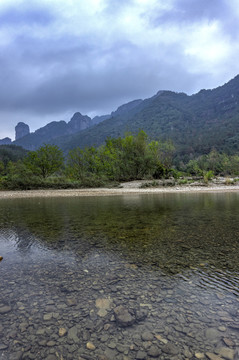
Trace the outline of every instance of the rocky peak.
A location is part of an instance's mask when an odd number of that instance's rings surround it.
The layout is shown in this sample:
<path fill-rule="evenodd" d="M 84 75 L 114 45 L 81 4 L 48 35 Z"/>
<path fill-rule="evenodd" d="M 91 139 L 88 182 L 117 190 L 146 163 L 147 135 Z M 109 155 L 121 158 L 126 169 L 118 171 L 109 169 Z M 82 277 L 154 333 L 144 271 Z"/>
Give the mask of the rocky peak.
<path fill-rule="evenodd" d="M 68 123 L 68 127 L 69 133 L 74 133 L 85 129 L 91 126 L 91 118 L 86 115 L 82 115 L 80 112 L 76 112 Z"/>
<path fill-rule="evenodd" d="M 20 122 L 16 125 L 15 130 L 15 140 L 17 140 L 29 134 L 30 132 L 29 126 L 23 122 Z"/>

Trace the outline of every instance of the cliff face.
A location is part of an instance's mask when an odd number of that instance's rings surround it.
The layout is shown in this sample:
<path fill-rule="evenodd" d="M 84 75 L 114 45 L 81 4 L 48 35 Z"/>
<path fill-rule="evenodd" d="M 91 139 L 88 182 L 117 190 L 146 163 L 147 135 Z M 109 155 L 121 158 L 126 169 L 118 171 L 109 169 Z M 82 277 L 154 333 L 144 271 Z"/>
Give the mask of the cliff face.
<path fill-rule="evenodd" d="M 81 131 L 91 126 L 91 118 L 86 115 L 82 115 L 80 112 L 76 112 L 68 123 L 67 125 L 68 129 L 68 133 L 71 134 Z"/>
<path fill-rule="evenodd" d="M 29 126 L 23 122 L 20 122 L 16 125 L 15 130 L 15 140 L 17 140 L 29 134 L 30 132 Z"/>

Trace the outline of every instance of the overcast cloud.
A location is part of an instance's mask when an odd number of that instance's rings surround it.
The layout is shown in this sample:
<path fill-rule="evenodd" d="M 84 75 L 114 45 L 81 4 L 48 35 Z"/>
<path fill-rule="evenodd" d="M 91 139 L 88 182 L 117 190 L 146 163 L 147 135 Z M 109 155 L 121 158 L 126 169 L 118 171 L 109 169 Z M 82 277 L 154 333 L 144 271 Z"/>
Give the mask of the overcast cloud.
<path fill-rule="evenodd" d="M 53 120 L 69 120 L 75 111 L 92 116 L 106 114 L 116 109 L 119 105 L 138 98 L 150 97 L 160 90 L 166 89 L 191 94 L 203 88 L 213 88 L 223 84 L 239 73 L 239 11 L 238 0 L 73 0 L 69 1 L 61 0 L 5 0 L 0 2 L 0 138 L 9 136 L 14 139 L 14 128 L 18 121 L 28 122 L 31 132 Z"/>

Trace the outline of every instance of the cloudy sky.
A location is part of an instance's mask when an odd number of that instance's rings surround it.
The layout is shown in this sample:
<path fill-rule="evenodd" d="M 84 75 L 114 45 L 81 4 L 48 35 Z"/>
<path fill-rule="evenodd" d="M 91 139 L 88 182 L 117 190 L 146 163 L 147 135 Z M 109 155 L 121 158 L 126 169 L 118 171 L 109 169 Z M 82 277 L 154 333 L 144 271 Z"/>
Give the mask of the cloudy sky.
<path fill-rule="evenodd" d="M 91 116 L 107 114 L 122 104 L 135 99 L 151 97 L 159 90 L 167 89 L 192 94 L 203 88 L 213 88 L 223 84 L 239 73 L 239 0 L 78 0 L 0 0 L 0 138 L 7 136 L 15 138 L 15 125 L 20 121 L 26 122 L 32 131 L 54 120 L 69 120 L 75 111 Z"/>

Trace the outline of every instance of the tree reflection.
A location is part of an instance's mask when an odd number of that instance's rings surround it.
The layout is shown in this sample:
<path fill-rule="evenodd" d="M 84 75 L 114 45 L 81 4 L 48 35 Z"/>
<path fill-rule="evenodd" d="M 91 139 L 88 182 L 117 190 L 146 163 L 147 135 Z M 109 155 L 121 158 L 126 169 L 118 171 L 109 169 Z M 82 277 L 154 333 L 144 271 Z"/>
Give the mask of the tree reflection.
<path fill-rule="evenodd" d="M 167 273 L 176 274 L 185 272 L 192 268 L 212 266 L 222 270 L 239 271 L 238 259 L 239 249 L 238 237 L 239 233 L 238 226 L 239 216 L 238 212 L 239 198 L 233 194 L 168 194 L 166 195 L 139 195 L 111 197 L 48 199 L 26 199 L 6 201 L 0 204 L 1 226 L 13 229 L 16 235 L 16 243 L 19 251 L 27 253 L 35 243 L 42 248 L 54 249 L 60 251 L 67 249 L 72 251 L 81 258 L 85 256 L 95 248 L 102 248 L 107 252 L 113 252 L 127 261 L 141 266 L 145 265 L 157 267 Z"/>

